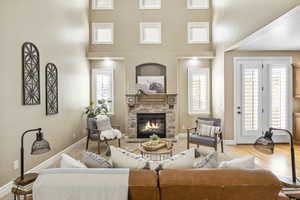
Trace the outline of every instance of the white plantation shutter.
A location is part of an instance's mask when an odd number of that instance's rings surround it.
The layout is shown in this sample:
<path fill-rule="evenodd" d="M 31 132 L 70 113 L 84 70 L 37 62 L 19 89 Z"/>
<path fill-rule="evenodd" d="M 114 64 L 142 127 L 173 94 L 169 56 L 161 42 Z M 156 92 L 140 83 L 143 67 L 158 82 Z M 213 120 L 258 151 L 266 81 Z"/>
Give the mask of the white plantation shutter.
<path fill-rule="evenodd" d="M 96 102 L 97 104 L 99 100 L 105 100 L 106 102 L 110 113 L 113 113 L 113 70 L 100 70 L 100 69 L 95 71 L 96 74 L 95 75 L 96 89 L 95 87 L 96 93 Z"/>
<path fill-rule="evenodd" d="M 205 9 L 209 8 L 209 0 L 188 0 L 188 8 L 191 9 Z"/>
<path fill-rule="evenodd" d="M 113 0 L 93 0 L 94 2 L 94 9 L 113 9 Z"/>
<path fill-rule="evenodd" d="M 271 124 L 270 122 L 271 127 L 278 128 L 286 129 L 288 126 L 288 103 L 287 105 L 288 97 L 288 87 L 287 89 L 288 84 L 287 71 L 286 66 L 272 65 L 270 70 L 271 70 L 270 76 L 271 82 L 271 114 Z"/>
<path fill-rule="evenodd" d="M 209 112 L 209 69 L 207 68 L 204 68 L 200 69 L 189 69 L 188 86 L 189 84 L 189 113 L 192 114 L 197 114 L 204 113 L 208 114 Z"/>
<path fill-rule="evenodd" d="M 161 0 L 140 0 L 140 8 L 143 9 L 159 9 L 161 6 Z"/>
<path fill-rule="evenodd" d="M 250 131 L 257 130 L 258 128 L 258 123 L 259 117 L 258 119 L 259 105 L 259 91 L 260 93 L 259 86 L 259 69 L 257 68 L 245 68 L 243 72 L 243 94 L 244 117 L 244 123 L 245 123 L 244 127 L 246 131 Z"/>
<path fill-rule="evenodd" d="M 188 43 L 209 43 L 209 22 L 189 22 L 188 25 Z"/>

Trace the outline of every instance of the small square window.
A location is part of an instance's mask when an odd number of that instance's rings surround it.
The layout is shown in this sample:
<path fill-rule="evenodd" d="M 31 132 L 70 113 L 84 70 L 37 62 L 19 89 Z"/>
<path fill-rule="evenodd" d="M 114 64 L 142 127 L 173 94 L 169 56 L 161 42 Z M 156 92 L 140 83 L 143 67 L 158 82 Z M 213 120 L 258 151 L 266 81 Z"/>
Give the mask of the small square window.
<path fill-rule="evenodd" d="M 160 9 L 161 7 L 161 0 L 139 0 L 139 8 L 142 9 Z"/>
<path fill-rule="evenodd" d="M 208 43 L 210 42 L 209 35 L 209 23 L 207 22 L 189 22 L 188 25 L 188 42 L 189 44 L 196 43 Z"/>
<path fill-rule="evenodd" d="M 140 26 L 140 43 L 143 44 L 161 44 L 161 23 L 157 22 L 159 23 L 141 23 Z"/>
<path fill-rule="evenodd" d="M 208 9 L 209 7 L 209 0 L 187 0 L 187 8 L 190 9 Z"/>
<path fill-rule="evenodd" d="M 92 31 L 93 33 L 92 38 L 93 44 L 113 44 L 114 37 L 113 39 L 114 32 L 113 23 L 93 23 Z"/>
<path fill-rule="evenodd" d="M 115 0 L 92 0 L 92 8 L 94 9 L 105 10 L 114 9 L 114 3 L 113 1 Z"/>

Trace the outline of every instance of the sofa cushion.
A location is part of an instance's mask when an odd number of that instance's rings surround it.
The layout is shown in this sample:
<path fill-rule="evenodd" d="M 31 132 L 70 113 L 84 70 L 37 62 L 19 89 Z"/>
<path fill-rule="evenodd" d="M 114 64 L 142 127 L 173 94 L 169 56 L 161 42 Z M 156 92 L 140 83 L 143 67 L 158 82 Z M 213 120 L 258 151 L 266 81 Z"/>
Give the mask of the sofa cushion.
<path fill-rule="evenodd" d="M 161 195 L 161 199 L 168 200 L 197 200 L 201 199 L 218 200 L 239 200 L 243 199 L 248 200 L 274 200 L 278 198 L 278 194 L 281 189 L 281 183 L 271 172 L 264 170 L 244 170 L 222 169 L 212 169 L 208 170 L 202 169 L 204 170 L 162 170 L 159 174 L 159 183 Z"/>
<path fill-rule="evenodd" d="M 130 171 L 129 180 L 129 200 L 159 200 L 159 199 L 158 176 L 156 172 L 149 170 L 132 170 Z"/>

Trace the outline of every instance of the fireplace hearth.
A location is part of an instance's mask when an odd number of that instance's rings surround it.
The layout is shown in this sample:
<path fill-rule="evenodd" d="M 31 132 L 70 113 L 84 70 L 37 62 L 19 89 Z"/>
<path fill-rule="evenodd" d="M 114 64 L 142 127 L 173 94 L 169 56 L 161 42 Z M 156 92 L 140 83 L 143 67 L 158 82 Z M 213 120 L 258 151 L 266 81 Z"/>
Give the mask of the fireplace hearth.
<path fill-rule="evenodd" d="M 152 135 L 155 134 L 162 138 L 166 138 L 166 114 L 164 113 L 138 113 L 137 116 L 137 138 L 148 138 Z"/>

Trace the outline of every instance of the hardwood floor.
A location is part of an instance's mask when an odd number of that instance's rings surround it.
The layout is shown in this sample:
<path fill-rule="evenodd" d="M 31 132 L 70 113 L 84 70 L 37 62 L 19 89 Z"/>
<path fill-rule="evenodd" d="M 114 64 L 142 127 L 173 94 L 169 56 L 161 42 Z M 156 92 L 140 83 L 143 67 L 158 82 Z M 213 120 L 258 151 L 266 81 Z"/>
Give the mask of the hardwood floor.
<path fill-rule="evenodd" d="M 228 146 L 228 148 L 240 155 L 252 155 L 256 157 L 256 164 L 264 168 L 271 170 L 272 172 L 278 176 L 291 176 L 291 164 L 290 149 L 290 145 L 288 144 L 276 144 L 274 154 L 270 155 L 264 154 L 256 150 L 253 146 L 254 145 L 244 145 Z M 298 177 L 300 177 L 300 145 L 295 145 L 295 155 L 296 169 Z"/>

